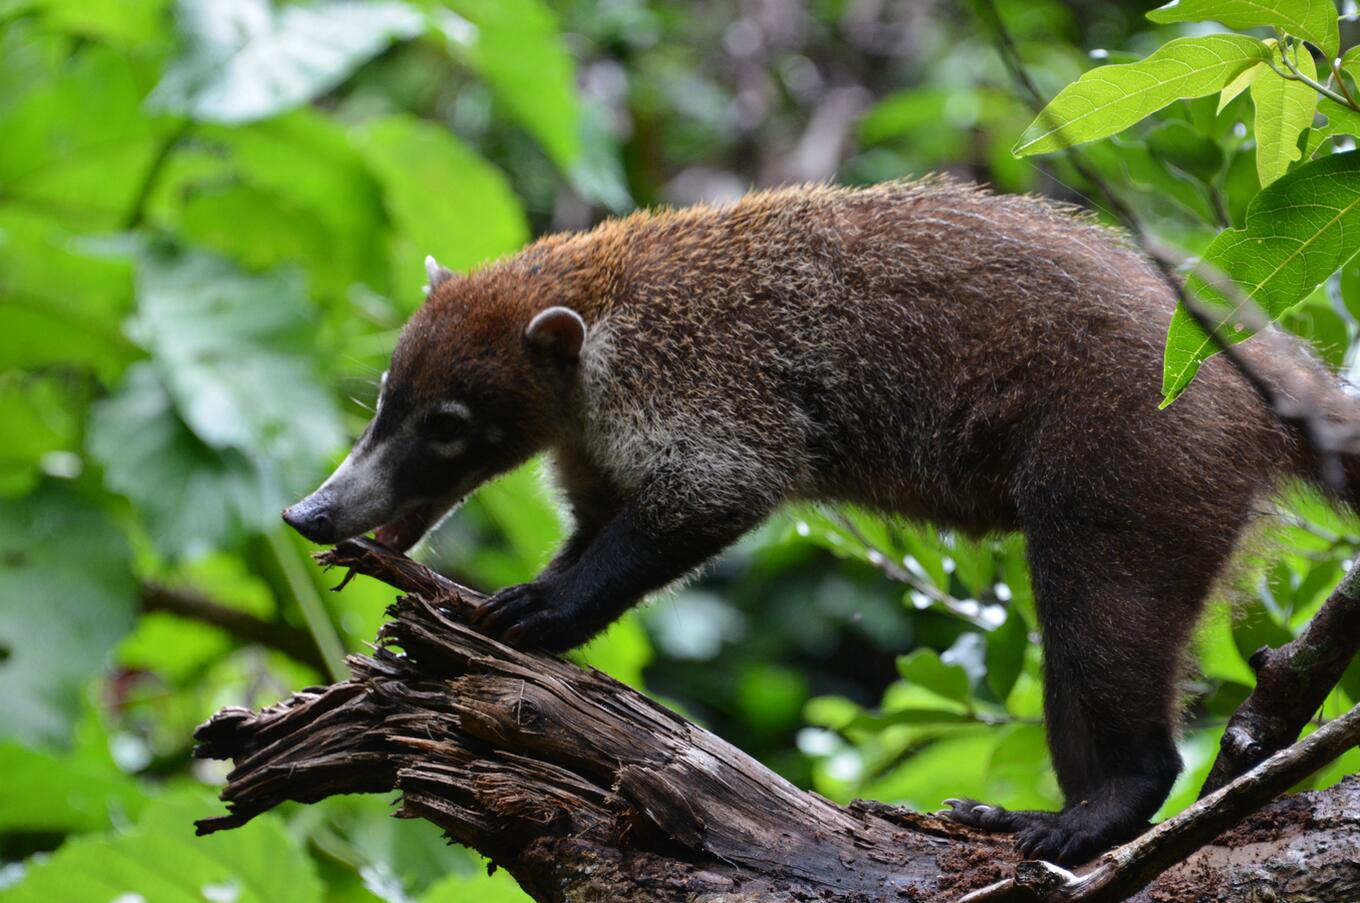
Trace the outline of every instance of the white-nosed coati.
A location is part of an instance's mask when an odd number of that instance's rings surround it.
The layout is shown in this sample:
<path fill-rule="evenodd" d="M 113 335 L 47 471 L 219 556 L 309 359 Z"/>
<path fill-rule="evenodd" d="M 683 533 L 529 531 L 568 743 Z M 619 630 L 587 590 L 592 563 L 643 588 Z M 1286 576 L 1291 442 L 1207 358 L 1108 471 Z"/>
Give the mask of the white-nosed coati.
<path fill-rule="evenodd" d="M 955 800 L 954 819 L 984 828 L 1017 831 L 1026 855 L 1077 863 L 1139 831 L 1165 798 L 1181 765 L 1173 741 L 1177 665 L 1204 599 L 1260 499 L 1290 475 L 1314 479 L 1308 455 L 1226 360 L 1211 359 L 1182 400 L 1159 412 L 1162 348 L 1175 298 L 1146 261 L 1115 234 L 1040 199 L 989 194 L 944 180 L 852 189 L 816 186 L 756 193 L 732 205 L 633 215 L 584 233 L 549 236 L 513 257 L 461 277 L 430 264 L 430 295 L 401 334 L 375 417 L 337 472 L 316 492 L 284 513 L 286 521 L 317 542 L 332 542 L 376 529 L 378 539 L 403 551 L 479 483 L 549 449 L 576 524 L 571 536 L 536 581 L 500 591 L 476 614 L 479 627 L 516 645 L 564 650 L 584 642 L 645 595 L 694 570 L 790 499 L 845 501 L 970 532 L 1021 530 L 1025 534 L 1046 657 L 1046 720 L 1052 757 L 1068 806 L 1061 812 L 1016 812 Z M 1276 360 L 1243 347 L 1265 371 L 1324 375 L 1301 348 Z"/>

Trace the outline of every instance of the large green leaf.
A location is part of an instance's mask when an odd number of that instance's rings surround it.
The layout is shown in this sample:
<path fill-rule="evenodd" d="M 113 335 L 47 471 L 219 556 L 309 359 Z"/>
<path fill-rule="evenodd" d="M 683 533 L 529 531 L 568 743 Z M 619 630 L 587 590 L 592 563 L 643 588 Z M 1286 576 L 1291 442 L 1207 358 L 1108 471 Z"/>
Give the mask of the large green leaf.
<path fill-rule="evenodd" d="M 24 374 L 18 371 L 0 372 L 0 496 L 24 494 L 36 485 L 46 459 L 55 453 L 70 453 L 73 449 L 78 416 L 76 405 L 66 384 L 58 379 Z"/>
<path fill-rule="evenodd" d="M 1245 229 L 1223 231 L 1204 252 L 1203 262 L 1225 275 L 1240 292 L 1242 303 L 1254 302 L 1272 319 L 1278 319 L 1360 251 L 1360 152 L 1330 156 L 1299 167 L 1261 191 L 1249 205 Z M 1166 345 L 1163 388 L 1164 404 L 1170 403 L 1187 388 L 1203 360 L 1215 353 L 1214 343 L 1183 308 L 1178 308 L 1173 316 Z M 1192 274 L 1186 286 L 1206 303 L 1226 312 L 1218 320 L 1224 337 L 1236 343 L 1251 333 L 1233 320 L 1239 299 L 1229 299 L 1204 279 Z"/>
<path fill-rule="evenodd" d="M 364 282 L 376 289 L 386 291 L 386 224 L 379 187 L 359 153 L 350 145 L 346 127 L 313 110 L 303 108 L 290 114 L 243 127 L 206 129 L 208 139 L 226 150 L 234 174 L 256 193 L 269 196 L 268 207 L 285 209 L 290 217 L 309 220 L 309 233 L 323 235 L 324 246 L 319 250 L 311 246 L 303 247 L 293 259 L 304 261 L 313 290 L 342 298 L 355 282 Z M 262 250 L 270 242 L 285 243 L 287 237 L 276 223 L 248 245 Z M 225 216 L 217 228 L 232 228 L 231 218 Z M 282 261 L 284 257 L 276 252 L 273 260 Z"/>
<path fill-rule="evenodd" d="M 944 663 L 934 649 L 918 649 L 898 659 L 896 668 L 903 679 L 948 699 L 968 704 L 972 698 L 967 672 L 961 665 Z"/>
<path fill-rule="evenodd" d="M 91 248 L 81 246 L 79 238 L 45 214 L 27 212 L 17 205 L 0 207 L 0 336 L 0 366 L 30 369 L 56 365 L 92 368 L 101 378 L 112 379 L 128 361 L 139 352 L 123 335 L 120 327 L 132 300 L 133 269 L 126 260 L 98 256 Z"/>
<path fill-rule="evenodd" d="M 45 212 L 59 211 L 64 221 L 96 228 L 115 227 L 125 220 L 156 153 L 159 141 L 157 130 L 140 110 L 142 91 L 130 62 L 102 46 L 88 45 L 68 59 L 63 48 L 42 44 L 47 53 L 35 55 L 36 60 L 21 54 L 0 54 L 0 79 L 9 95 L 0 109 L 0 193 L 8 202 L 28 205 Z"/>
<path fill-rule="evenodd" d="M 399 232 L 392 248 L 392 275 L 401 301 L 413 307 L 420 299 L 419 286 L 426 279 L 420 260 L 432 253 L 443 265 L 461 270 L 517 250 L 530 235 L 521 206 L 501 173 L 443 128 L 400 114 L 366 124 L 356 140 L 383 188 L 385 204 Z"/>
<path fill-rule="evenodd" d="M 390 1 L 365 3 L 342 0 L 276 7 L 268 0 L 179 0 L 177 20 L 185 37 L 185 49 L 168 67 L 148 101 L 150 108 L 188 115 L 196 119 L 224 123 L 240 123 L 266 118 L 310 101 L 340 84 L 354 69 L 395 41 L 412 37 L 424 30 L 424 16 L 404 3 Z"/>
<path fill-rule="evenodd" d="M 321 903 L 323 889 L 313 861 L 275 818 L 266 814 L 242 828 L 202 838 L 194 837 L 192 820 L 214 813 L 215 804 L 196 794 L 152 803 L 138 826 L 124 833 L 82 837 L 68 842 L 49 858 L 31 866 L 21 882 L 0 892 L 0 903 L 74 903 L 142 900 L 152 903 L 198 903 L 227 900 L 233 903 Z"/>
<path fill-rule="evenodd" d="M 143 362 L 133 366 L 113 394 L 95 404 L 89 424 L 89 449 L 104 469 L 105 485 L 133 501 L 159 551 L 170 557 L 193 557 L 218 547 L 230 545 L 273 522 L 288 498 L 269 462 L 256 462 L 237 449 L 211 449 L 185 425 L 153 364 Z"/>
<path fill-rule="evenodd" d="M 444 12 L 439 20 L 452 45 L 460 50 L 467 63 L 477 70 L 509 108 L 520 124 L 538 140 L 561 170 L 570 170 L 580 154 L 579 113 L 576 97 L 574 63 L 561 40 L 554 14 L 541 0 L 500 0 L 490 3 L 479 0 L 453 0 L 444 4 L 456 13 Z"/>
<path fill-rule="evenodd" d="M 1360 136 L 1360 113 L 1327 98 L 1323 98 L 1318 101 L 1317 111 L 1327 118 L 1325 124 L 1312 129 L 1303 155 L 1305 159 L 1311 159 L 1325 140 L 1337 135 Z"/>
<path fill-rule="evenodd" d="M 1306 39 L 1322 50 L 1329 60 L 1338 53 L 1338 12 L 1333 0 L 1174 0 L 1169 4 L 1147 13 L 1150 20 L 1162 23 L 1214 20 L 1234 29 L 1246 29 L 1260 27 L 1277 27 L 1289 34 Z"/>
<path fill-rule="evenodd" d="M 1062 90 L 1037 116 L 1012 150 L 1015 155 L 1024 156 L 1057 150 L 1115 134 L 1176 100 L 1202 96 L 1220 91 L 1245 69 L 1268 58 L 1269 48 L 1261 40 L 1239 35 L 1222 34 L 1174 39 L 1140 62 L 1095 68 Z"/>
<path fill-rule="evenodd" d="M 40 0 L 34 4 L 42 9 L 44 21 L 48 26 L 95 39 L 103 40 L 133 49 L 144 49 L 159 42 L 167 30 L 169 0 Z"/>
<path fill-rule="evenodd" d="M 0 774 L 5 774 L 5 792 L 0 794 L 0 832 L 80 832 L 107 829 L 114 820 L 125 821 L 141 813 L 148 796 L 136 779 L 119 769 L 110 753 L 110 737 L 91 706 L 74 726 L 72 749 L 61 752 L 31 748 L 12 741 L 0 741 Z"/>
<path fill-rule="evenodd" d="M 220 260 L 204 254 L 157 249 L 145 255 L 138 277 L 138 312 L 127 328 L 151 352 L 161 379 L 173 398 L 179 415 L 200 439 L 217 449 L 233 448 L 264 459 L 307 482 L 342 444 L 345 438 L 334 403 L 319 381 L 312 359 L 316 345 L 314 309 L 306 298 L 300 273 L 285 269 L 257 275 L 244 274 Z"/>
<path fill-rule="evenodd" d="M 95 508 L 63 485 L 46 485 L 22 499 L 0 499 L 0 647 L 0 687 L 0 734 L 33 743 L 65 742 L 86 682 L 103 667 L 113 646 L 132 625 L 137 608 L 137 589 L 130 573 L 130 554 L 117 528 Z"/>
<path fill-rule="evenodd" d="M 1299 139 L 1302 132 L 1312 124 L 1318 96 L 1315 90 L 1302 82 L 1281 77 L 1274 72 L 1266 71 L 1253 78 L 1250 89 L 1255 111 L 1256 164 L 1261 186 L 1265 187 L 1286 173 L 1291 163 L 1300 158 Z M 1305 50 L 1296 50 L 1298 58 L 1296 64 L 1300 71 L 1310 78 L 1316 78 L 1316 68 L 1311 55 Z M 1291 52 L 1277 44 L 1272 51 L 1278 68 L 1284 69 L 1280 54 Z"/>
<path fill-rule="evenodd" d="M 1216 110 L 1216 114 L 1221 114 L 1228 104 L 1243 92 L 1249 88 L 1253 80 L 1269 67 L 1263 63 L 1258 63 L 1244 70 L 1231 81 L 1221 90 L 1218 104 Z"/>
<path fill-rule="evenodd" d="M 470 876 L 451 875 L 431 886 L 421 898 L 420 903 L 495 903 L 528 903 L 531 899 L 503 869 L 493 874 L 482 873 Z"/>

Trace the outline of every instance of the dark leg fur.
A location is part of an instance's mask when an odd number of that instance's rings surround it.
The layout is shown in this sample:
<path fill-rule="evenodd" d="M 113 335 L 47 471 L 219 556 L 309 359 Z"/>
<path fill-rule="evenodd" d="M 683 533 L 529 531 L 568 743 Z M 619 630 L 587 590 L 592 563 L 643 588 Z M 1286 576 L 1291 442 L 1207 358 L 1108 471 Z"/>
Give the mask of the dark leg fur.
<path fill-rule="evenodd" d="M 578 646 L 607 626 L 649 592 L 662 587 L 699 565 L 737 539 L 753 522 L 748 515 L 713 518 L 722 528 L 689 526 L 661 530 L 651 526 L 632 506 L 625 506 L 591 538 L 574 534 L 557 561 L 533 582 L 501 590 L 485 602 L 474 615 L 475 626 L 516 646 L 561 651 Z"/>
<path fill-rule="evenodd" d="M 1026 530 L 1045 657 L 1045 718 L 1052 760 L 1067 803 L 1061 812 L 1010 811 L 969 800 L 950 800 L 952 819 L 983 829 L 1018 833 L 1017 844 L 1024 856 L 1077 865 L 1140 833 L 1167 796 L 1182 765 L 1172 740 L 1181 654 L 1210 584 L 1229 554 L 1243 515 L 1232 499 L 1206 500 L 1208 511 L 1187 513 L 1116 510 L 1109 504 L 1052 496 L 1030 501 Z M 1183 507 L 1193 494 L 1184 491 L 1167 496 Z"/>

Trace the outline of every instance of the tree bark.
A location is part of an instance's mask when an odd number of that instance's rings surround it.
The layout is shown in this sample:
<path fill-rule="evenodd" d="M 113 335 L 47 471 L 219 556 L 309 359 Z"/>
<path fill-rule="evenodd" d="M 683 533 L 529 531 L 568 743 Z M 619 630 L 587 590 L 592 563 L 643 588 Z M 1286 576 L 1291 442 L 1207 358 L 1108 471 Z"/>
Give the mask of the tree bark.
<path fill-rule="evenodd" d="M 337 793 L 400 791 L 399 817 L 424 818 L 511 872 L 529 894 L 540 901 L 950 901 L 1011 876 L 1017 862 L 1010 838 L 979 834 L 941 818 L 864 800 L 844 807 L 793 786 L 722 740 L 607 676 L 555 658 L 510 649 L 461 623 L 476 595 L 370 543 L 350 542 L 326 558 L 377 576 L 408 593 L 394 605 L 373 657 L 350 657 L 351 680 L 307 690 L 259 713 L 226 708 L 198 730 L 198 756 L 235 760 L 223 796 L 230 814 L 198 823 L 201 834 L 237 826 L 285 800 L 313 802 Z M 1333 789 L 1279 799 L 1163 874 L 1132 899 L 1139 901 L 1220 901 L 1254 899 L 1360 900 L 1360 782 L 1352 778 Z"/>

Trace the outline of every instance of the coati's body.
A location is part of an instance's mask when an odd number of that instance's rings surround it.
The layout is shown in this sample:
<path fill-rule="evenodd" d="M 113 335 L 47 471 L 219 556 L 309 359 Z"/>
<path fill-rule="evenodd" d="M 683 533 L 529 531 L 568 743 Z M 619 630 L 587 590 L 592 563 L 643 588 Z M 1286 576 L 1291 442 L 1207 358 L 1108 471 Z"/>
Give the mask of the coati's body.
<path fill-rule="evenodd" d="M 451 503 L 489 476 L 544 448 L 551 450 L 576 523 L 574 535 L 537 581 L 498 593 L 479 615 L 483 627 L 514 642 L 562 649 L 581 643 L 647 593 L 692 570 L 790 499 L 842 500 L 975 533 L 1017 529 L 1026 535 L 1046 655 L 1046 716 L 1055 767 L 1069 804 L 1063 813 L 1018 813 L 961 803 L 954 817 L 985 827 L 1020 831 L 1026 853 L 1076 862 L 1136 832 L 1163 801 L 1181 764 L 1172 742 L 1178 661 L 1206 594 L 1258 502 L 1283 477 L 1306 469 L 1296 442 L 1225 360 L 1211 359 L 1182 400 L 1159 412 L 1162 348 L 1175 299 L 1150 266 L 1113 234 L 1034 198 L 996 196 L 939 181 L 851 190 L 816 186 L 754 194 L 731 206 L 636 214 L 583 233 L 547 237 L 514 257 L 463 277 L 431 271 L 435 287 L 402 336 L 376 421 L 355 450 L 361 461 L 381 457 L 392 496 L 434 501 L 387 503 L 379 537 L 407 547 Z M 468 414 L 468 435 L 436 487 L 415 488 L 441 460 L 371 450 L 422 417 L 417 411 L 453 399 Z M 322 540 L 364 531 L 382 522 L 370 511 L 367 521 L 309 531 Z M 1315 367 L 1301 352 L 1282 365 L 1308 372 Z M 327 496 L 327 516 L 337 519 L 347 503 Z"/>

